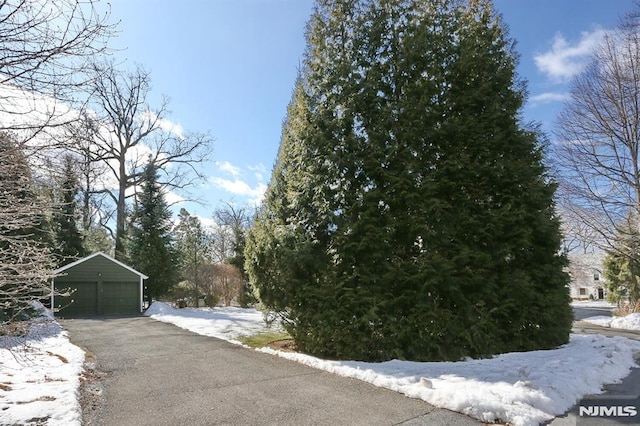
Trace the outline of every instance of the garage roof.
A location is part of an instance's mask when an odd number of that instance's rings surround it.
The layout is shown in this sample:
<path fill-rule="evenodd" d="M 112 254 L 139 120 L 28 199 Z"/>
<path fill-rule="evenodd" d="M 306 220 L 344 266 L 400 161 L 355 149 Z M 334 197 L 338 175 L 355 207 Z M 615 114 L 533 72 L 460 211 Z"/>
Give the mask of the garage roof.
<path fill-rule="evenodd" d="M 75 266 L 93 258 L 99 256 L 101 256 L 114 263 L 122 267 L 139 276 L 143 279 L 148 279 L 149 277 L 121 262 L 102 252 L 98 252 L 78 260 L 77 260 L 54 271 L 55 275 L 61 273 Z"/>

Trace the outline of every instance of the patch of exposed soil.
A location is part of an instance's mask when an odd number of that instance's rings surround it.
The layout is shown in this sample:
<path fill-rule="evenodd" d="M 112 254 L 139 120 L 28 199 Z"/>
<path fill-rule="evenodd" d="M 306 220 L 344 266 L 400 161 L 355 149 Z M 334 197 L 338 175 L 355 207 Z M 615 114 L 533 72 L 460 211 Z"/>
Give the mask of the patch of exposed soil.
<path fill-rule="evenodd" d="M 39 418 L 35 417 L 27 420 L 27 423 L 24 425 L 33 426 L 46 426 L 50 417 L 51 416 L 44 416 L 46 417 L 41 417 Z"/>
<path fill-rule="evenodd" d="M 281 340 L 276 340 L 268 343 L 267 346 L 272 349 L 281 351 L 286 352 L 297 352 L 297 347 L 292 339 L 279 339 Z"/>
<path fill-rule="evenodd" d="M 103 403 L 103 389 L 102 380 L 106 377 L 106 373 L 100 372 L 96 367 L 95 362 L 86 362 L 84 366 L 84 370 L 80 379 L 79 400 L 82 412 L 82 425 L 89 425 L 96 424 L 97 415 Z"/>

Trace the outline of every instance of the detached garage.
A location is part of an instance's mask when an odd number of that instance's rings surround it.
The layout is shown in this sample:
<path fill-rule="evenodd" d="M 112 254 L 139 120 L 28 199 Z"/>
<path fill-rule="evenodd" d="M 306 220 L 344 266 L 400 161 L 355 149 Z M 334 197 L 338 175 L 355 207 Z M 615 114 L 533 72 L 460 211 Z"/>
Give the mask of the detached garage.
<path fill-rule="evenodd" d="M 52 306 L 57 316 L 64 317 L 78 317 L 104 315 L 139 314 L 142 310 L 143 304 L 143 280 L 148 277 L 119 261 L 103 253 L 99 252 L 69 264 L 55 271 L 56 277 L 52 282 Z M 69 295 L 56 295 L 57 292 Z"/>

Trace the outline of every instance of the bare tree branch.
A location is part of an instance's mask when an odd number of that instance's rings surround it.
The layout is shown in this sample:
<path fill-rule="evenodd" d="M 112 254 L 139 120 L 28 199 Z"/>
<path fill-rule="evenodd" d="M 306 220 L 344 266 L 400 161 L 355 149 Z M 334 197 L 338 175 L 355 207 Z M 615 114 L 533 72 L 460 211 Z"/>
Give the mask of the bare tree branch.
<path fill-rule="evenodd" d="M 49 207 L 44 199 L 37 197 L 33 188 L 33 182 L 28 163 L 21 146 L 3 133 L 0 137 L 0 334 L 3 333 L 4 326 L 21 318 L 24 312 L 30 310 L 30 302 L 41 299 L 49 294 L 47 280 L 53 277 L 54 259 L 38 234 L 45 214 Z"/>
<path fill-rule="evenodd" d="M 561 174 L 561 190 L 565 196 L 561 203 L 568 217 L 567 221 L 580 222 L 583 235 L 588 237 L 591 243 L 607 250 L 614 250 L 617 237 L 629 233 L 630 219 L 640 217 L 640 38 L 638 19 L 630 15 L 617 30 L 606 35 L 585 71 L 574 79 L 571 90 L 571 98 L 558 117 L 557 134 L 560 141 L 555 147 L 555 152 Z"/>
<path fill-rule="evenodd" d="M 149 72 L 139 65 L 133 72 L 120 71 L 111 63 L 94 63 L 94 78 L 90 85 L 90 107 L 95 113 L 95 117 L 85 116 L 86 120 L 95 121 L 92 125 L 97 131 L 88 133 L 85 137 L 93 159 L 102 163 L 109 172 L 110 181 L 103 183 L 102 191 L 112 199 L 115 205 L 116 217 L 115 236 L 116 256 L 122 256 L 124 251 L 123 240 L 125 233 L 127 210 L 127 200 L 135 195 L 145 165 L 151 160 L 156 164 L 162 177 L 159 182 L 165 190 L 182 190 L 203 177 L 197 166 L 207 159 L 212 140 L 208 134 L 182 134 L 181 129 L 168 127 L 168 99 L 164 98 L 157 109 L 151 108 L 146 102 L 152 86 Z"/>
<path fill-rule="evenodd" d="M 41 298 L 49 293 L 47 280 L 52 276 L 55 264 L 43 241 L 42 219 L 51 209 L 51 202 L 36 196 L 33 190 L 35 178 L 32 172 L 40 165 L 38 155 L 47 148 L 48 139 L 28 146 L 28 142 L 45 131 L 77 119 L 77 114 L 71 110 L 78 106 L 77 99 L 78 89 L 88 82 L 87 66 L 98 56 L 107 52 L 107 42 L 115 27 L 107 22 L 109 15 L 108 8 L 99 14 L 96 0 L 0 0 L 0 304 L 2 325 L 20 319 L 32 300 Z"/>
<path fill-rule="evenodd" d="M 53 2 L 42 0 L 5 0 L 0 3 L 0 115 L 3 119 L 0 130 L 17 132 L 25 140 L 33 137 L 45 129 L 61 125 L 78 117 L 69 113 L 72 106 L 77 106 L 76 95 L 92 76 L 87 74 L 89 64 L 98 56 L 107 52 L 107 43 L 116 27 L 108 22 L 109 12 L 107 7 L 102 13 L 98 12 L 97 0 L 61 0 Z"/>

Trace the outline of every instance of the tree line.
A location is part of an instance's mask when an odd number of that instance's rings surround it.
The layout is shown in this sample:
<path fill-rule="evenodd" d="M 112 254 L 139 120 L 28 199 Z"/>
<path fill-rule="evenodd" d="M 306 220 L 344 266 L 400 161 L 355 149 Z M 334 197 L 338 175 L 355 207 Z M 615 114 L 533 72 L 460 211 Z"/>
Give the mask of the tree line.
<path fill-rule="evenodd" d="M 3 2 L 0 11 L 0 81 L 2 88 L 0 95 L 0 197 L 0 295 L 2 330 L 3 334 L 13 321 L 22 317 L 28 309 L 30 301 L 45 294 L 48 279 L 54 274 L 55 260 L 45 241 L 46 237 L 42 224 L 51 208 L 49 199 L 39 196 L 35 170 L 40 171 L 43 164 L 43 151 L 51 146 L 50 139 L 37 139 L 49 130 L 61 127 L 73 121 L 68 113 L 70 105 L 77 105 L 77 89 L 90 82 L 88 73 L 92 59 L 108 53 L 107 40 L 113 35 L 115 26 L 109 22 L 109 12 L 102 14 L 92 7 L 82 7 L 81 1 L 64 0 L 55 3 L 20 1 Z"/>
<path fill-rule="evenodd" d="M 0 297 L 2 325 L 6 325 L 23 316 L 30 308 L 29 301 L 49 294 L 49 280 L 56 268 L 93 252 L 104 250 L 148 275 L 147 294 L 150 299 L 166 295 L 176 283 L 189 278 L 193 263 L 187 254 L 194 243 L 187 229 L 201 225 L 184 210 L 177 225 L 173 223 L 166 196 L 174 191 L 189 199 L 189 186 L 204 178 L 200 165 L 208 159 L 212 141 L 210 134 L 184 131 L 180 127 L 169 128 L 168 98 L 164 97 L 157 106 L 150 105 L 151 75 L 141 64 L 128 69 L 113 61 L 108 41 L 117 30 L 117 24 L 111 23 L 108 9 L 102 11 L 100 3 L 74 0 L 56 2 L 8 1 L 0 6 L 0 162 L 0 217 Z M 246 209 L 229 205 L 218 212 L 217 234 L 228 233 L 222 252 L 216 248 L 222 242 L 206 232 L 207 250 L 196 261 L 210 269 L 200 277 L 203 283 L 219 281 L 214 292 L 228 303 L 233 299 L 247 300 L 241 294 L 246 279 L 238 267 L 242 252 L 233 245 L 242 238 L 249 216 Z M 188 300 L 197 300 L 199 295 L 189 294 Z"/>
<path fill-rule="evenodd" d="M 26 2 L 11 3 L 13 14 L 0 9 L 1 31 L 17 32 L 0 40 L 0 65 L 10 90 L 0 97 L 0 112 L 5 113 L 0 141 L 0 280 L 4 319 L 17 316 L 59 261 L 113 244 L 115 255 L 150 276 L 148 287 L 152 298 L 172 293 L 178 299 L 214 303 L 234 286 L 242 301 L 256 295 L 264 308 L 276 312 L 301 351 L 325 357 L 378 361 L 390 359 L 443 360 L 491 356 L 495 353 L 553 348 L 568 341 L 572 320 L 568 289 L 567 257 L 569 237 L 583 246 L 607 251 L 606 274 L 611 299 L 638 307 L 640 274 L 640 199 L 639 132 L 638 13 L 631 12 L 593 54 L 591 64 L 573 80 L 570 98 L 558 118 L 554 142 L 534 123 L 523 123 L 522 108 L 527 99 L 526 83 L 518 76 L 515 43 L 490 0 L 316 0 L 306 33 L 306 48 L 282 128 L 280 146 L 265 199 L 256 214 L 228 205 L 214 214 L 219 227 L 207 232 L 199 219 L 183 209 L 174 223 L 165 197 L 172 191 L 185 189 L 201 176 L 197 166 L 206 159 L 211 137 L 166 128 L 167 100 L 154 109 L 147 104 L 151 76 L 142 66 L 126 72 L 104 57 L 114 26 L 93 9 L 78 16 L 79 1 L 63 0 L 50 8 Z M 49 15 L 75 23 L 59 39 L 45 37 Z M 55 103 L 34 102 L 42 94 L 75 107 L 71 110 Z M 42 43 L 12 43 L 20 37 L 41 37 Z M 15 101 L 31 93 L 33 103 Z"/>
<path fill-rule="evenodd" d="M 243 271 L 243 239 L 251 219 L 249 208 L 226 204 L 214 211 L 215 228 L 206 229 L 197 216 L 193 216 L 183 207 L 175 221 L 169 204 L 166 199 L 167 187 L 161 180 L 161 168 L 150 155 L 137 180 L 132 202 L 126 205 L 124 230 L 121 239 L 120 251 L 116 253 L 116 242 L 106 223 L 102 223 L 105 213 L 83 185 L 79 176 L 82 167 L 70 153 L 62 157 L 62 169 L 54 169 L 39 177 L 16 141 L 6 134 L 0 137 L 0 147 L 4 162 L 0 166 L 5 173 L 2 180 L 4 197 L 0 197 L 4 221 L 1 231 L 5 252 L 1 252 L 3 266 L 15 272 L 16 294 L 24 295 L 26 301 L 36 295 L 48 295 L 49 289 L 41 274 L 46 270 L 51 271 L 80 258 L 99 251 L 109 253 L 147 275 L 145 294 L 149 302 L 162 297 L 174 297 L 194 305 L 202 295 L 210 307 L 220 302 L 229 305 L 236 302 L 246 305 L 253 302 Z M 23 259 L 29 267 L 33 265 L 35 252 L 43 258 L 42 268 L 17 271 L 16 259 Z M 17 303 L 11 292 L 5 292 L 7 312 L 13 312 L 16 304 L 28 309 L 28 304 Z M 28 276 L 32 277 L 34 283 L 22 282 Z M 6 320 L 16 317 L 5 313 Z"/>

